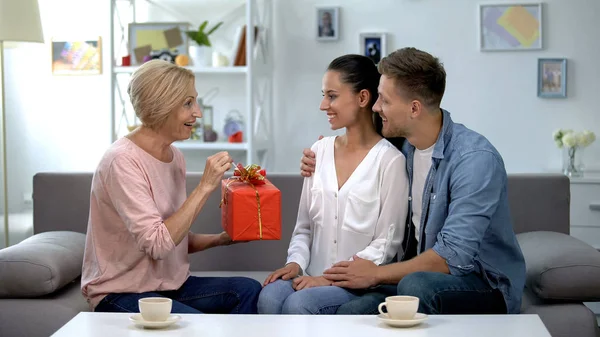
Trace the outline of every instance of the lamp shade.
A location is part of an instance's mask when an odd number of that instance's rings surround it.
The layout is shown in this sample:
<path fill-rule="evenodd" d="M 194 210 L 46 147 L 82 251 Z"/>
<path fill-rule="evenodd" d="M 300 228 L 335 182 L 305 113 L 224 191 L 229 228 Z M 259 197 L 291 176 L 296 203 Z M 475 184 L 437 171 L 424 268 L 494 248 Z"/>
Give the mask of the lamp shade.
<path fill-rule="evenodd" d="M 38 0 L 0 0 L 0 41 L 25 42 L 43 42 L 43 36 L 39 9 Z"/>

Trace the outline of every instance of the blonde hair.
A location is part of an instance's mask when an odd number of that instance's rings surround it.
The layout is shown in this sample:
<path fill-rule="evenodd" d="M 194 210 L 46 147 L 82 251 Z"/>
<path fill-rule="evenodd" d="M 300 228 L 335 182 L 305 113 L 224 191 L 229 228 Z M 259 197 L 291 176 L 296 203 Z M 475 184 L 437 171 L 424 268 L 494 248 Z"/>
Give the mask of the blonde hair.
<path fill-rule="evenodd" d="M 140 66 L 132 75 L 127 91 L 136 114 L 144 126 L 148 127 L 155 130 L 159 128 L 164 124 L 168 117 L 177 107 L 181 105 L 186 96 L 190 85 L 194 84 L 194 74 L 189 70 L 178 66 L 167 61 L 155 59 L 147 62 Z"/>

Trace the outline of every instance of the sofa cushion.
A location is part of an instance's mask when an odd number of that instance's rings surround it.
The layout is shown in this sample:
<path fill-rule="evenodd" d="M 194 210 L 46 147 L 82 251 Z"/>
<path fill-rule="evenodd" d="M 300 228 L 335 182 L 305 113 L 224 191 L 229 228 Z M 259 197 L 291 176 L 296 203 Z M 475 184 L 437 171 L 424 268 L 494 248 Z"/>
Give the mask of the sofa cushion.
<path fill-rule="evenodd" d="M 527 273 L 526 286 L 538 296 L 543 299 L 554 300 L 595 301 L 600 299 L 600 252 L 584 242 L 565 234 L 545 231 L 537 231 L 518 234 L 517 238 L 525 258 Z"/>
<path fill-rule="evenodd" d="M 81 275 L 82 264 L 85 244 L 85 235 L 81 233 L 62 231 L 40 233 L 30 237 L 16 245 L 0 250 L 0 297 L 8 298 L 23 297 L 35 297 L 49 294 L 61 288 Z"/>

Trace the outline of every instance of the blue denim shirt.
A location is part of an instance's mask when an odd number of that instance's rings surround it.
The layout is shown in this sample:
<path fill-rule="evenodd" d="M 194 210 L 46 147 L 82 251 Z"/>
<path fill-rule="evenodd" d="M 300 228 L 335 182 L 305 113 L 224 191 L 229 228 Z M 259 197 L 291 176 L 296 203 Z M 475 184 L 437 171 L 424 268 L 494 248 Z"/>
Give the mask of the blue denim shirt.
<path fill-rule="evenodd" d="M 432 248 L 436 253 L 446 260 L 451 274 L 460 276 L 470 273 L 477 273 L 493 288 L 502 291 L 509 314 L 519 313 L 525 280 L 525 262 L 514 232 L 509 207 L 507 191 L 507 176 L 502 157 L 486 138 L 462 125 L 452 121 L 449 112 L 443 110 L 443 127 L 434 146 L 432 157 L 432 165 L 427 177 L 423 194 L 421 224 L 413 224 L 420 227 L 419 242 L 417 254 Z M 412 196 L 413 158 L 415 147 L 405 141 L 401 149 L 407 159 L 407 167 L 410 184 L 409 209 L 409 222 L 412 218 Z"/>

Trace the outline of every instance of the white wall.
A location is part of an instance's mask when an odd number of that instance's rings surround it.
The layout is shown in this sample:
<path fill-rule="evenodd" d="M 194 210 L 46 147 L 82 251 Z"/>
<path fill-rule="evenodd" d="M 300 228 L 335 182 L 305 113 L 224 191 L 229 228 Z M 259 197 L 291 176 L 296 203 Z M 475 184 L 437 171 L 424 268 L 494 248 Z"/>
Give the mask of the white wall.
<path fill-rule="evenodd" d="M 600 135 L 600 113 L 594 100 L 600 91 L 600 64 L 597 60 L 600 53 L 599 24 L 600 2 L 595 0 L 547 0 L 544 9 L 544 51 L 483 53 L 477 49 L 477 0 L 375 0 L 371 1 L 351 0 L 324 1 L 318 0 L 274 0 L 273 42 L 275 62 L 274 103 L 277 147 L 273 171 L 297 172 L 302 149 L 311 145 L 320 134 L 331 134 L 324 116 L 319 110 L 321 77 L 328 63 L 341 54 L 358 52 L 358 34 L 362 31 L 385 31 L 389 33 L 388 51 L 405 46 L 416 46 L 442 58 L 448 74 L 448 84 L 443 106 L 452 112 L 454 119 L 484 134 L 495 144 L 504 157 L 509 172 L 538 172 L 560 168 L 560 153 L 554 146 L 550 133 L 561 126 L 576 129 L 588 128 Z M 56 77 L 50 73 L 50 39 L 54 36 L 103 36 L 106 48 L 109 41 L 109 25 L 110 9 L 108 0 L 86 0 L 85 12 L 80 12 L 82 0 L 40 0 L 46 45 L 29 45 L 6 51 L 6 86 L 11 210 L 23 207 L 22 194 L 31 192 L 31 177 L 38 171 L 93 171 L 104 150 L 110 145 L 110 93 L 109 74 L 80 77 Z M 569 57 L 568 98 L 560 100 L 539 99 L 536 95 L 538 57 Z M 315 4 L 341 5 L 341 34 L 338 42 L 320 43 L 314 39 Z M 198 21 L 217 17 L 195 0 L 176 0 L 176 5 Z M 586 151 L 586 164 L 600 168 L 600 139 Z M 227 99 L 229 85 L 216 79 L 199 79 L 199 89 L 222 85 L 220 99 Z M 203 163 L 206 153 L 186 151 L 186 157 L 192 169 Z M 110 56 L 104 48 L 104 67 L 108 70 Z M 157 13 L 140 13 L 150 19 L 157 19 Z M 230 3 L 228 8 L 240 5 L 237 0 Z M 233 35 L 224 28 L 223 36 Z"/>
<path fill-rule="evenodd" d="M 560 152 L 555 148 L 551 135 L 555 128 L 591 129 L 600 137 L 600 109 L 596 101 L 600 90 L 600 62 L 600 40 L 597 35 L 600 30 L 600 0 L 546 0 L 544 8 L 544 51 L 534 51 L 482 53 L 478 49 L 478 0 L 377 0 L 373 1 L 351 0 L 326 1 L 318 0 L 289 1 L 279 0 L 275 6 L 275 107 L 276 137 L 277 141 L 276 170 L 298 172 L 302 148 L 311 146 L 320 134 L 331 134 L 325 116 L 319 110 L 321 79 L 324 70 L 330 61 L 341 54 L 358 52 L 358 36 L 361 31 L 388 31 L 388 52 L 406 46 L 413 46 L 427 51 L 441 58 L 447 72 L 447 89 L 442 106 L 450 111 L 454 120 L 462 123 L 488 137 L 503 155 L 508 172 L 536 172 L 560 169 Z M 568 58 L 568 98 L 551 100 L 537 98 L 537 59 L 542 57 Z M 340 5 L 341 29 L 340 41 L 321 43 L 314 39 L 315 9 L 317 5 Z M 600 167 L 600 139 L 585 151 L 587 166 Z M 510 2 L 505 0 L 495 0 L 494 3 Z"/>
<path fill-rule="evenodd" d="M 102 36 L 106 44 L 110 28 L 108 19 L 110 10 L 108 1 L 86 1 L 85 10 L 81 7 L 82 0 L 39 0 L 45 44 L 23 44 L 13 49 L 6 49 L 5 75 L 6 97 L 9 192 L 9 211 L 20 212 L 25 208 L 24 194 L 32 194 L 32 176 L 39 171 L 93 171 L 104 151 L 110 144 L 110 95 L 109 73 L 92 76 L 53 76 L 51 72 L 51 41 L 53 37 L 82 38 L 95 38 Z M 105 46 L 103 57 L 104 68 L 108 69 L 109 59 L 108 46 Z"/>

